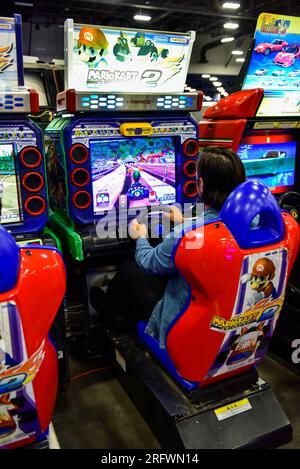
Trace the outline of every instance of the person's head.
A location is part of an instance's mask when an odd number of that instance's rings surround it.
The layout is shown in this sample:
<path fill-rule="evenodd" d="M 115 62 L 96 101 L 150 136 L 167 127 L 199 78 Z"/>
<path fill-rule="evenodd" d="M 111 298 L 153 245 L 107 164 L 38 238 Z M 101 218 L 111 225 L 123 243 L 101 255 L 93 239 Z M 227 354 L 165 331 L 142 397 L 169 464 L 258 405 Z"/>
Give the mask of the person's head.
<path fill-rule="evenodd" d="M 223 147 L 205 147 L 200 152 L 197 167 L 197 183 L 198 193 L 203 203 L 208 207 L 220 210 L 229 195 L 239 184 L 243 183 L 246 179 L 245 169 L 240 157 L 231 150 Z"/>

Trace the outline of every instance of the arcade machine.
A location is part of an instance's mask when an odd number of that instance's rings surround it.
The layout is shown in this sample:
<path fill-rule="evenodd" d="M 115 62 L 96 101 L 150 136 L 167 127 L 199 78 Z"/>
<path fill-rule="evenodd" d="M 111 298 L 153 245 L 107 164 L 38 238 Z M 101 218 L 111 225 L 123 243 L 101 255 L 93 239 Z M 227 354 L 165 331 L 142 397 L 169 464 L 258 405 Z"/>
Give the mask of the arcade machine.
<path fill-rule="evenodd" d="M 25 446 L 32 449 L 40 449 L 49 447 L 48 432 L 56 399 L 58 380 L 58 367 L 57 352 L 49 336 L 49 331 L 65 294 L 66 275 L 63 261 L 56 248 L 36 245 L 18 246 L 14 238 L 0 225 L 0 449 L 10 449 Z"/>
<path fill-rule="evenodd" d="M 39 127 L 29 119 L 29 115 L 39 111 L 39 98 L 37 92 L 24 86 L 21 19 L 20 15 L 16 15 L 12 18 L 1 18 L 0 27 L 0 223 L 12 234 L 19 245 L 43 245 L 60 247 L 59 239 L 46 227 L 48 220 L 48 198 L 43 149 L 42 133 Z M 65 359 L 63 334 L 61 334 L 60 343 L 57 342 L 60 361 L 61 377 L 67 376 L 67 363 Z M 63 318 L 58 322 L 63 324 Z M 61 326 L 57 329 L 62 330 Z"/>
<path fill-rule="evenodd" d="M 239 154 L 245 166 L 248 178 L 258 180 L 266 184 L 278 199 L 282 208 L 289 211 L 300 223 L 300 178 L 299 155 L 300 80 L 300 63 L 299 58 L 300 37 L 299 32 L 300 18 L 274 14 L 262 13 L 259 17 L 253 41 L 239 80 L 239 86 L 242 90 L 234 93 L 206 111 L 199 125 L 200 147 L 214 145 L 229 147 Z M 298 350 L 300 333 L 300 317 L 299 304 L 300 296 L 299 259 L 291 276 L 283 313 L 271 344 L 270 349 L 293 367 L 299 368 Z"/>
<path fill-rule="evenodd" d="M 195 168 L 198 151 L 198 126 L 189 113 L 201 108 L 202 93 L 183 93 L 195 33 L 170 33 L 81 25 L 69 20 L 65 23 L 66 50 L 65 67 L 66 90 L 57 97 L 59 116 L 51 123 L 46 131 L 46 150 L 51 209 L 56 212 L 50 218 L 50 226 L 60 238 L 64 248 L 64 256 L 69 265 L 69 302 L 74 334 L 77 330 L 85 333 L 78 338 L 82 343 L 82 349 L 87 357 L 94 357 L 103 354 L 103 326 L 98 311 L 94 310 L 89 301 L 89 290 L 99 279 L 99 266 L 116 266 L 133 253 L 134 245 L 128 239 L 127 233 L 128 219 L 134 218 L 139 210 L 148 207 L 169 205 L 178 201 L 192 204 L 196 196 Z M 76 309 L 76 295 L 85 297 L 84 316 Z M 99 235 L 99 230 L 104 223 L 113 226 L 113 233 L 103 236 Z M 110 278 L 112 272 L 108 269 L 104 277 Z"/>
<path fill-rule="evenodd" d="M 298 225 L 288 213 L 283 216 L 270 191 L 258 182 L 248 181 L 230 197 L 219 218 L 184 235 L 174 250 L 174 260 L 178 269 L 189 282 L 191 288 L 190 305 L 178 315 L 168 332 L 166 349 L 160 349 L 158 341 L 145 334 L 145 324 L 139 324 L 138 334 L 110 334 L 118 378 L 158 437 L 162 446 L 169 448 L 237 448 L 278 446 L 291 440 L 291 426 L 267 383 L 259 379 L 255 366 L 264 356 L 278 317 L 287 279 L 296 256 L 299 242 Z M 128 223 L 142 208 L 156 206 L 156 212 L 151 210 L 148 214 L 157 233 L 163 230 L 160 215 L 168 205 L 176 202 L 192 204 L 197 194 L 195 169 L 198 152 L 198 131 L 189 112 L 201 107 L 201 94 L 187 94 L 183 91 L 194 34 L 168 33 L 78 25 L 67 19 L 65 49 L 67 53 L 66 87 L 73 87 L 58 95 L 58 105 L 61 115 L 51 123 L 47 131 L 46 151 L 52 208 L 56 210 L 49 223 L 62 239 L 69 271 L 76 268 L 84 285 L 86 312 L 85 330 L 87 355 L 91 357 L 104 334 L 100 319 L 89 303 L 88 289 L 97 273 L 108 275 L 106 268 L 114 264 L 115 271 L 121 261 L 133 254 L 134 246 L 127 238 Z M 252 283 L 254 270 L 265 266 L 274 270 L 273 285 L 278 295 L 264 301 L 253 296 Z M 197 249 L 188 257 L 185 251 L 194 238 Z M 259 223 L 252 232 L 251 222 L 258 214 Z M 209 244 L 202 249 L 203 227 Z M 232 288 L 225 282 L 230 270 Z"/>

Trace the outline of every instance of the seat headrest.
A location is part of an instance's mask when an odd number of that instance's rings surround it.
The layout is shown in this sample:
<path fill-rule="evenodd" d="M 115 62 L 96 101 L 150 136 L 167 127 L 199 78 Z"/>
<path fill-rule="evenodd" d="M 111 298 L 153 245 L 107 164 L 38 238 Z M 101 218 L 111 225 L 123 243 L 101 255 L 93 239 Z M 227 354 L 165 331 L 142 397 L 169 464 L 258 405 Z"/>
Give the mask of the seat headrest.
<path fill-rule="evenodd" d="M 275 198 L 266 186 L 258 181 L 252 180 L 248 180 L 237 187 L 230 195 L 226 201 L 220 213 L 220 218 L 230 231 L 235 238 L 239 246 L 244 249 L 257 248 L 280 242 L 284 237 L 284 223 L 280 208 Z"/>
<path fill-rule="evenodd" d="M 18 275 L 19 265 L 19 249 L 13 237 L 0 225 L 0 294 L 11 290 L 16 284 Z"/>

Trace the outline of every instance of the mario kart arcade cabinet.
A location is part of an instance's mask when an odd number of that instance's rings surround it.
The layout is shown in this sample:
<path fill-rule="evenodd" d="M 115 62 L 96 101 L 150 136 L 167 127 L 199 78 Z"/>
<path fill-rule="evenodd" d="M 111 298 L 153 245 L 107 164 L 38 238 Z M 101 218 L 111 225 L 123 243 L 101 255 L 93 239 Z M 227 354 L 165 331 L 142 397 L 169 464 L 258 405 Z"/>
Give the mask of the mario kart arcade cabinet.
<path fill-rule="evenodd" d="M 300 18 L 274 14 L 263 13 L 259 17 L 252 46 L 241 73 L 240 84 L 242 90 L 234 93 L 206 111 L 199 125 L 200 146 L 216 145 L 229 147 L 239 154 L 244 164 L 248 178 L 258 180 L 266 184 L 278 199 L 281 207 L 289 211 L 300 223 L 300 175 L 299 144 L 300 112 L 300 36 L 299 32 Z M 299 308 L 300 294 L 300 267 L 298 258 L 290 279 L 285 303 L 276 332 L 269 348 L 290 364 L 299 368 L 299 359 L 295 356 L 300 334 L 300 312 Z"/>
<path fill-rule="evenodd" d="M 278 318 L 285 292 L 286 282 L 295 259 L 299 242 L 298 225 L 289 214 L 282 215 L 274 198 L 265 186 L 250 181 L 237 189 L 228 200 L 218 219 L 185 234 L 174 250 L 174 260 L 178 269 L 187 280 L 191 289 L 189 303 L 169 328 L 166 349 L 160 349 L 158 342 L 143 332 L 146 324 L 140 323 L 138 334 L 111 336 L 119 379 L 164 446 L 168 448 L 221 448 L 274 447 L 291 440 L 291 426 L 268 385 L 258 377 L 255 366 L 263 358 Z M 89 303 L 88 292 L 92 275 L 103 271 L 112 264 L 117 268 L 118 264 L 133 254 L 134 246 L 127 238 L 128 222 L 138 209 L 157 205 L 160 213 L 167 204 L 195 202 L 196 195 L 196 160 L 198 155 L 197 128 L 189 112 L 201 107 L 201 95 L 183 92 L 194 34 L 167 33 L 78 25 L 67 19 L 66 28 L 67 90 L 58 96 L 58 108 L 62 114 L 47 129 L 46 149 L 52 208 L 57 211 L 51 218 L 52 226 L 61 237 L 68 260 L 69 273 L 74 267 L 79 271 L 85 292 L 86 311 L 85 334 L 87 355 L 92 357 L 104 336 L 104 327 Z M 266 266 L 275 267 L 272 292 L 268 301 L 253 296 L 251 285 L 253 281 L 252 270 Z M 99 225 L 115 221 L 115 236 L 100 236 Z M 187 245 L 196 238 L 193 254 L 187 252 Z M 228 271 L 231 275 L 231 288 L 227 286 Z M 252 231 L 252 219 L 260 220 Z M 157 231 L 163 230 L 158 217 Z M 206 241 L 202 247 L 203 232 Z"/>
<path fill-rule="evenodd" d="M 55 212 L 50 219 L 52 227 L 63 243 L 65 257 L 68 262 L 71 288 L 69 294 L 70 303 L 74 289 L 78 293 L 81 282 L 85 302 L 83 323 L 79 328 L 84 331 L 83 348 L 88 358 L 103 354 L 103 339 L 104 329 L 99 314 L 89 302 L 89 291 L 100 271 L 107 266 L 117 265 L 134 252 L 134 245 L 127 236 L 128 220 L 136 216 L 138 210 L 146 207 L 170 205 L 176 202 L 193 203 L 197 194 L 195 176 L 198 151 L 198 126 L 189 113 L 202 107 L 202 93 L 183 93 L 195 33 L 169 33 L 74 24 L 71 19 L 65 22 L 65 64 L 66 90 L 58 95 L 57 102 L 60 115 L 46 129 L 46 154 L 51 205 Z M 100 236 L 98 229 L 104 222 L 114 226 L 114 235 L 110 233 Z"/>
<path fill-rule="evenodd" d="M 18 14 L 13 18 L 0 18 L 0 25 L 0 222 L 12 235 L 19 245 L 43 245 L 60 247 L 59 240 L 46 226 L 48 219 L 48 200 L 45 163 L 43 149 L 43 139 L 41 129 L 28 116 L 39 111 L 39 98 L 36 91 L 27 89 L 24 85 L 21 18 Z M 69 373 L 66 359 L 63 308 L 61 308 L 52 332 L 58 349 L 60 368 L 60 382 L 64 381 Z"/>

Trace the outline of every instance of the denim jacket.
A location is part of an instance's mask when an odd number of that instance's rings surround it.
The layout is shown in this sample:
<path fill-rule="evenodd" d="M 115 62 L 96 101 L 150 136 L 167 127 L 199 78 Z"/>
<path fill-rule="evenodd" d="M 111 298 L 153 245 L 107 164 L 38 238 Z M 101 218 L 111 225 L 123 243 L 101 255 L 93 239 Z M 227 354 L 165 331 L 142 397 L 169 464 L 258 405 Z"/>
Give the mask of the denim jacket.
<path fill-rule="evenodd" d="M 183 233 L 192 223 L 186 222 L 182 225 L 178 226 L 155 248 L 151 247 L 147 239 L 142 238 L 137 241 L 135 257 L 136 261 L 141 268 L 149 274 L 160 275 L 169 275 L 169 280 L 164 295 L 160 301 L 156 304 L 148 323 L 145 332 L 159 340 L 161 348 L 165 348 L 166 336 L 168 327 L 185 306 L 189 296 L 189 288 L 186 282 L 176 269 L 172 255 L 174 246 L 178 239 L 178 233 Z M 218 217 L 218 212 L 213 209 L 209 209 L 204 212 L 204 221 L 206 222 Z"/>

